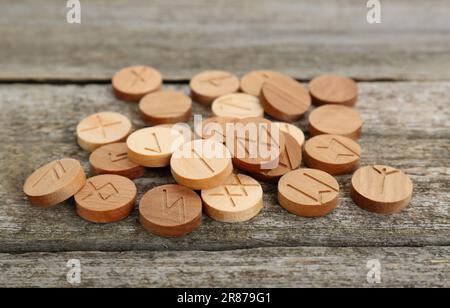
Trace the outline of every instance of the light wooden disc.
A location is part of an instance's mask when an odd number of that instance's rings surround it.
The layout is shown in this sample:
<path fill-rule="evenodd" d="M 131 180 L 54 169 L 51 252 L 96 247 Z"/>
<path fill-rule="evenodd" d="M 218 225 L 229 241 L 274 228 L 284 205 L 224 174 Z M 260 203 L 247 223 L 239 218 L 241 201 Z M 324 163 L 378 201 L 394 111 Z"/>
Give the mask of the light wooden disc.
<path fill-rule="evenodd" d="M 259 97 L 262 87 L 265 81 L 270 77 L 274 75 L 279 75 L 280 73 L 274 71 L 266 70 L 259 70 L 250 72 L 241 78 L 240 87 L 241 91 L 254 96 Z"/>
<path fill-rule="evenodd" d="M 236 124 L 232 136 L 226 139 L 232 139 L 232 146 L 227 143 L 233 154 L 233 163 L 240 169 L 250 172 L 258 172 L 262 169 L 268 169 L 275 168 L 278 164 L 280 156 L 285 146 L 285 139 L 283 134 L 281 134 L 279 128 L 270 121 L 263 118 L 248 118 L 239 120 Z"/>
<path fill-rule="evenodd" d="M 142 118 L 147 122 L 153 125 L 164 124 L 173 124 L 188 121 L 191 115 L 192 107 L 192 99 L 184 94 L 185 93 L 174 91 L 158 91 L 147 95 L 142 98 L 139 104 L 139 107 Z"/>
<path fill-rule="evenodd" d="M 217 98 L 224 95 L 234 93 L 239 90 L 239 79 L 234 75 L 228 72 L 224 71 L 207 71 L 197 75 L 193 77 L 190 83 L 191 95 L 194 100 L 200 103 L 206 104 L 210 104 Z"/>
<path fill-rule="evenodd" d="M 115 143 L 102 146 L 91 153 L 89 160 L 92 171 L 96 174 L 114 174 L 124 176 L 131 179 L 135 179 L 144 175 L 145 168 L 129 160 L 127 155 L 128 149 L 126 143 Z"/>
<path fill-rule="evenodd" d="M 232 117 L 241 119 L 248 117 L 264 117 L 264 111 L 257 97 L 248 94 L 240 93 L 234 93 L 226 95 L 220 97 L 215 100 L 212 105 L 212 111 L 215 116 L 220 117 Z"/>
<path fill-rule="evenodd" d="M 300 167 L 302 156 L 302 151 L 301 147 L 295 139 L 290 135 L 283 132 L 285 140 L 285 147 L 280 156 L 278 166 L 272 169 L 266 169 L 252 174 L 255 178 L 260 180 L 270 182 L 274 182 L 278 181 L 280 177 L 287 173 Z"/>
<path fill-rule="evenodd" d="M 202 219 L 202 202 L 199 196 L 193 191 L 183 186 L 171 184 L 154 188 L 146 193 L 140 201 L 139 211 L 141 224 L 149 231 L 161 236 L 172 237 L 178 237 L 190 233 L 200 226 Z"/>
<path fill-rule="evenodd" d="M 332 134 L 345 136 L 355 140 L 361 136 L 363 121 L 359 113 L 354 109 L 349 107 L 338 105 L 325 105 L 320 107 L 319 107 L 312 111 L 309 117 L 309 128 L 311 136 L 314 136 L 322 134 Z"/>
<path fill-rule="evenodd" d="M 24 185 L 23 190 L 32 205 L 45 208 L 54 206 L 70 198 L 82 188 L 86 181 L 86 176 L 79 162 L 73 159 L 64 158 L 64 159 L 53 161 L 34 171 L 27 179 Z"/>
<path fill-rule="evenodd" d="M 231 160 L 231 155 L 226 147 L 221 143 L 211 140 L 205 140 L 199 139 L 183 144 L 181 148 L 174 152 L 170 162 L 172 174 L 178 183 L 195 190 L 208 189 L 221 185 L 233 171 L 233 166 Z"/>
<path fill-rule="evenodd" d="M 261 210 L 263 206 L 263 191 L 260 184 L 257 181 L 250 177 L 242 174 L 234 174 L 229 176 L 225 183 L 217 187 L 210 189 L 201 191 L 201 195 L 204 203 L 206 213 L 212 218 L 218 221 L 232 223 L 237 222 L 241 222 L 249 220 L 258 214 Z"/>
<path fill-rule="evenodd" d="M 112 112 L 100 112 L 92 115 L 82 120 L 78 125 L 76 130 L 77 132 L 77 141 L 81 148 L 90 152 L 103 145 L 118 142 L 125 140 L 132 130 L 132 124 L 128 118 L 118 113 Z"/>
<path fill-rule="evenodd" d="M 285 174 L 280 180 L 278 184 L 278 199 L 281 206 L 290 212 L 299 216 L 308 217 L 318 217 L 325 216 L 336 208 L 339 200 L 339 185 L 334 177 L 323 171 L 312 169 L 298 169 Z"/>
<path fill-rule="evenodd" d="M 163 82 L 161 73 L 153 68 L 145 66 L 131 66 L 118 71 L 113 77 L 112 84 L 115 95 L 120 99 L 132 102 L 137 102 L 148 93 L 154 92 L 160 90 Z"/>
<path fill-rule="evenodd" d="M 76 208 L 79 216 L 89 221 L 97 223 L 108 223 L 118 221 L 127 217 L 134 208 L 137 194 L 137 189 L 133 181 L 123 176 L 107 174 L 108 175 L 99 175 L 88 179 L 85 186 L 75 195 Z"/>
<path fill-rule="evenodd" d="M 227 138 L 226 139 L 227 132 L 233 129 L 232 125 L 236 124 L 237 119 L 230 117 L 211 117 L 204 120 L 199 124 L 195 126 L 195 132 L 197 136 L 203 139 L 210 139 L 214 140 L 218 142 L 225 143 Z"/>
<path fill-rule="evenodd" d="M 187 142 L 195 139 L 195 136 L 189 124 L 185 123 L 178 123 L 174 124 L 161 124 L 157 126 L 159 126 L 168 128 L 173 129 L 179 133 L 183 136 L 184 142 Z"/>
<path fill-rule="evenodd" d="M 361 148 L 358 143 L 351 139 L 343 136 L 335 135 L 319 135 L 310 139 L 306 142 L 304 150 L 305 164 L 310 168 L 322 170 L 330 174 L 335 175 L 350 173 L 356 170 L 360 165 Z"/>
<path fill-rule="evenodd" d="M 172 154 L 175 150 L 184 143 L 184 139 L 182 135 L 180 135 L 178 131 L 170 128 L 159 126 L 153 126 L 155 127 L 144 128 L 137 131 L 130 135 L 127 140 L 128 154 L 129 159 L 137 164 L 147 167 L 164 167 L 169 165 Z"/>
<path fill-rule="evenodd" d="M 305 141 L 305 137 L 303 131 L 298 127 L 292 124 L 284 122 L 275 122 L 275 124 L 279 126 L 280 131 L 288 134 L 294 138 L 298 143 L 300 147 L 302 147 Z"/>
<path fill-rule="evenodd" d="M 356 82 L 350 78 L 343 76 L 331 74 L 325 74 L 327 75 L 322 75 L 315 78 L 309 83 L 309 90 L 315 105 L 336 104 L 350 106 L 354 106 L 358 96 L 358 88 Z"/>
<path fill-rule="evenodd" d="M 359 169 L 354 173 L 351 183 L 351 197 L 358 206 L 368 211 L 383 214 L 391 214 L 399 212 L 408 206 L 412 197 L 413 185 L 410 177 L 400 170 L 388 166 L 378 165 L 366 166 Z"/>
<path fill-rule="evenodd" d="M 260 96 L 261 103 L 266 113 L 279 120 L 287 122 L 291 122 L 299 120 L 304 113 L 308 110 L 311 104 L 311 98 L 304 86 L 295 80 L 287 76 L 277 74 L 268 78 L 263 85 Z"/>

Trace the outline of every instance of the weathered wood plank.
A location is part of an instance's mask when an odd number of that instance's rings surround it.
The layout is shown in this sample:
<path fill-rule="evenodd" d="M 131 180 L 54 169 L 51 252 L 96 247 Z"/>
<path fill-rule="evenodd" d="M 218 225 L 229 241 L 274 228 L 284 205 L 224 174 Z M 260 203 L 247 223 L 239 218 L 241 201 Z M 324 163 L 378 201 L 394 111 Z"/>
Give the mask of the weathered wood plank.
<path fill-rule="evenodd" d="M 0 287 L 73 287 L 65 280 L 68 269 L 66 265 L 69 259 L 79 259 L 81 264 L 81 287 L 245 287 L 414 287 L 450 287 L 450 247 L 402 248 L 302 248 L 273 248 L 212 252 L 197 251 L 163 252 L 124 252 L 120 253 L 88 252 L 10 254 L 0 254 Z M 368 269 L 367 261 L 377 259 L 381 262 L 380 284 L 369 284 L 367 280 Z"/>
<path fill-rule="evenodd" d="M 361 79 L 450 79 L 450 22 L 450 3 L 445 0 L 422 1 L 418 0 L 382 1 L 382 24 L 368 24 L 366 20 L 366 1 L 356 0 L 329 1 L 265 0 L 223 0 L 211 2 L 206 0 L 176 1 L 159 0 L 155 1 L 135 0 L 125 2 L 105 0 L 82 1 L 82 25 L 71 25 L 66 22 L 66 2 L 55 0 L 29 0 L 25 1 L 3 0 L 0 5 L 0 80 L 106 80 L 120 67 L 137 63 L 149 64 L 160 69 L 168 80 L 190 79 L 195 73 L 206 69 L 221 68 L 241 74 L 253 69 L 269 68 L 281 71 L 301 79 L 307 79 L 324 72 L 336 71 Z"/>
<path fill-rule="evenodd" d="M 289 214 L 276 204 L 276 186 L 264 184 L 265 206 L 261 214 L 249 222 L 240 224 L 225 224 L 213 221 L 206 217 L 201 229 L 182 239 L 165 239 L 148 234 L 138 223 L 136 210 L 127 220 L 109 225 L 97 225 L 83 221 L 76 214 L 71 201 L 54 209 L 44 210 L 31 207 L 22 192 L 23 182 L 33 170 L 48 161 L 66 156 L 80 159 L 88 172 L 88 155 L 77 147 L 75 137 L 75 128 L 78 121 L 90 113 L 109 110 L 122 112 L 132 118 L 136 128 L 143 125 L 139 118 L 136 105 L 119 102 L 113 96 L 109 85 L 74 86 L 26 85 L 0 85 L 0 129 L 2 136 L 0 171 L 0 252 L 108 250 L 112 251 L 135 250 L 216 250 L 273 246 L 395 246 L 450 245 L 450 142 L 450 82 L 417 82 L 397 83 L 382 82 L 377 83 L 360 83 L 361 94 L 358 106 L 366 122 L 362 141 L 364 164 L 382 163 L 398 167 L 410 174 L 415 186 L 415 193 L 410 208 L 397 215 L 386 217 L 365 212 L 354 205 L 348 195 L 350 175 L 338 177 L 343 191 L 341 204 L 333 214 L 321 219 L 305 219 Z M 136 181 L 141 195 L 154 186 L 173 181 L 168 170 L 148 170 L 146 177 Z M 210 114 L 206 107 L 195 104 L 195 113 Z M 303 119 L 297 124 L 306 130 L 307 119 Z M 171 85 L 170 88 L 179 88 L 187 92 L 187 87 Z"/>

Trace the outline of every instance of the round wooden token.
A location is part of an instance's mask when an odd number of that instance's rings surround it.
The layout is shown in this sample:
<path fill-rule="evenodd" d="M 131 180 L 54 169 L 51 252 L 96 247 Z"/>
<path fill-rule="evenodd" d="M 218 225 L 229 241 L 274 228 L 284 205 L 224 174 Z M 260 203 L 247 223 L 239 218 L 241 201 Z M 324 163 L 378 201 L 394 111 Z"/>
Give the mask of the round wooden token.
<path fill-rule="evenodd" d="M 278 200 L 281 206 L 290 212 L 296 215 L 306 217 L 318 217 L 325 216 L 336 208 L 339 200 L 339 185 L 337 181 L 334 177 L 323 171 L 312 169 L 298 169 L 285 174 L 280 180 L 278 184 Z"/>
<path fill-rule="evenodd" d="M 413 186 L 411 179 L 402 171 L 391 167 L 380 165 L 366 166 L 357 170 L 352 177 L 350 194 L 355 203 L 360 207 L 368 211 L 383 214 L 391 214 L 399 212 L 408 206 L 412 198 Z"/>
<path fill-rule="evenodd" d="M 358 143 L 351 139 L 343 136 L 335 135 L 319 135 L 310 139 L 306 142 L 304 150 L 305 164 L 310 168 L 322 170 L 330 174 L 335 175 L 350 173 L 354 171 L 358 168 L 360 163 L 361 149 Z"/>
<path fill-rule="evenodd" d="M 309 84 L 309 89 L 314 105 L 335 104 L 350 106 L 354 106 L 357 100 L 358 94 L 358 88 L 356 82 L 350 78 L 343 76 L 331 74 L 327 74 L 314 78 Z"/>
<path fill-rule="evenodd" d="M 181 92 L 171 91 L 158 91 L 147 95 L 142 98 L 139 104 L 139 107 L 142 118 L 147 122 L 153 125 L 164 124 L 173 124 L 188 121 L 191 115 L 192 107 L 192 99 Z"/>
<path fill-rule="evenodd" d="M 224 95 L 234 93 L 239 90 L 239 79 L 234 75 L 228 72 L 224 71 L 207 71 L 197 75 L 193 77 L 190 83 L 191 95 L 194 100 L 200 103 L 206 104 L 210 104 L 217 98 Z"/>
<path fill-rule="evenodd" d="M 266 113 L 279 120 L 287 122 L 291 122 L 299 120 L 304 113 L 308 110 L 311 104 L 311 98 L 304 86 L 295 80 L 287 76 L 277 74 L 268 78 L 263 85 L 260 96 L 261 103 Z"/>
<path fill-rule="evenodd" d="M 208 189 L 221 185 L 233 171 L 233 167 L 228 149 L 221 143 L 211 140 L 205 140 L 199 139 L 183 144 L 178 150 L 174 152 L 170 162 L 172 174 L 178 183 L 195 190 Z"/>
<path fill-rule="evenodd" d="M 287 173 L 300 167 L 302 156 L 302 149 L 298 142 L 289 134 L 283 133 L 285 140 L 285 147 L 281 154 L 279 159 L 278 166 L 272 169 L 261 170 L 257 173 L 251 174 L 256 178 L 260 180 L 270 182 L 274 182 L 278 181 L 280 177 Z"/>
<path fill-rule="evenodd" d="M 77 132 L 77 141 L 81 148 L 91 152 L 102 145 L 119 142 L 125 140 L 132 130 L 132 124 L 128 118 L 118 113 L 112 112 L 100 112 L 92 115 L 86 118 L 79 123 L 76 130 Z"/>
<path fill-rule="evenodd" d="M 226 145 L 230 148 L 233 155 L 233 163 L 239 168 L 245 171 L 258 173 L 261 169 L 270 169 L 275 168 L 278 164 L 280 156 L 285 146 L 285 139 L 283 134 L 281 134 L 279 128 L 270 121 L 263 118 L 248 118 L 239 120 L 235 125 L 232 137 L 227 137 L 227 139 L 232 139 L 231 146 L 228 141 Z"/>
<path fill-rule="evenodd" d="M 182 135 L 180 135 L 178 131 L 170 128 L 159 126 L 153 126 L 155 127 L 144 128 L 137 131 L 130 135 L 127 140 L 128 154 L 129 159 L 135 163 L 147 167 L 164 167 L 168 166 L 173 152 L 184 143 L 184 139 Z"/>
<path fill-rule="evenodd" d="M 274 71 L 266 70 L 258 70 L 250 72 L 242 77 L 240 84 L 240 88 L 242 92 L 258 97 L 259 97 L 262 87 L 265 81 L 270 77 L 275 75 L 279 75 L 280 73 Z"/>
<path fill-rule="evenodd" d="M 314 136 L 322 134 L 332 134 L 345 136 L 355 140 L 361 136 L 363 121 L 359 113 L 354 109 L 349 107 L 337 105 L 325 105 L 320 107 L 319 107 L 312 111 L 309 117 L 309 129 L 311 136 Z"/>
<path fill-rule="evenodd" d="M 194 129 L 197 136 L 203 139 L 210 139 L 214 140 L 218 142 L 225 143 L 227 139 L 227 132 L 234 129 L 234 124 L 237 120 L 236 118 L 228 117 L 210 117 L 212 118 L 207 118 L 201 122 L 197 125 L 196 125 Z"/>
<path fill-rule="evenodd" d="M 168 237 L 180 237 L 193 231 L 200 226 L 202 219 L 202 202 L 199 196 L 191 190 L 183 186 L 172 184 L 155 187 L 146 193 L 140 201 L 139 211 L 141 224 L 149 231 L 158 235 Z"/>
<path fill-rule="evenodd" d="M 112 84 L 115 95 L 120 99 L 132 102 L 137 102 L 148 93 L 154 92 L 160 90 L 162 87 L 163 80 L 160 72 L 153 68 L 145 66 L 131 66 L 118 71 L 113 77 Z"/>
<path fill-rule="evenodd" d="M 54 206 L 70 198 L 82 188 L 87 180 L 83 169 L 78 161 L 73 159 L 64 158 L 59 160 L 53 161 L 34 171 L 27 179 L 24 185 L 23 190 L 27 196 L 29 201 L 32 205 L 45 208 Z"/>
<path fill-rule="evenodd" d="M 215 116 L 220 117 L 232 117 L 241 119 L 248 117 L 264 117 L 264 111 L 257 97 L 248 94 L 240 93 L 234 93 L 226 95 L 220 97 L 215 100 L 212 105 L 212 111 Z"/>
<path fill-rule="evenodd" d="M 292 124 L 283 122 L 276 122 L 275 124 L 279 126 L 280 131 L 288 134 L 294 138 L 298 143 L 300 147 L 302 147 L 305 141 L 305 137 L 303 131 L 298 127 Z"/>
<path fill-rule="evenodd" d="M 88 179 L 85 186 L 75 195 L 76 209 L 79 216 L 86 220 L 97 223 L 108 223 L 118 221 L 127 217 L 134 208 L 137 194 L 137 189 L 133 181 L 125 177 L 117 175 L 108 174 L 104 175 L 99 175 Z"/>
<path fill-rule="evenodd" d="M 263 191 L 260 184 L 257 181 L 250 177 L 242 174 L 233 174 L 228 177 L 225 183 L 217 187 L 210 189 L 201 191 L 202 199 L 204 203 L 205 212 L 212 218 L 218 221 L 232 223 L 237 222 L 241 222 L 249 220 L 258 214 L 261 210 L 263 206 Z"/>
<path fill-rule="evenodd" d="M 92 171 L 96 174 L 114 174 L 124 176 L 131 179 L 135 179 L 143 176 L 144 174 L 145 168 L 129 160 L 127 155 L 128 149 L 126 143 L 115 143 L 102 146 L 91 153 L 89 160 Z"/>

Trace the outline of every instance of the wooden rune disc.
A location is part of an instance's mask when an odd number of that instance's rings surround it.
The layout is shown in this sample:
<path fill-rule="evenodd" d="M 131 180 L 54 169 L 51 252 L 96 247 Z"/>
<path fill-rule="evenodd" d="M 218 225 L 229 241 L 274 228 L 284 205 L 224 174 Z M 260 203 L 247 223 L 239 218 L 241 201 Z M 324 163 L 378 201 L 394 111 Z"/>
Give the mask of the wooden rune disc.
<path fill-rule="evenodd" d="M 284 149 L 285 145 L 285 141 L 284 134 L 280 133 L 279 128 L 270 121 L 263 118 L 245 118 L 236 122 L 232 138 L 232 145 L 227 144 L 233 155 L 233 162 L 235 166 L 245 171 L 252 172 L 258 172 L 263 169 L 268 169 L 275 168 L 278 164 L 280 156 Z"/>
<path fill-rule="evenodd" d="M 170 184 L 154 188 L 147 192 L 142 198 L 139 205 L 140 221 L 144 228 L 155 234 L 166 237 L 179 237 L 187 234 L 195 230 L 200 226 L 202 219 L 202 202 L 199 196 L 193 191 L 181 185 Z"/>
<path fill-rule="evenodd" d="M 225 143 L 227 138 L 227 132 L 233 129 L 234 125 L 238 119 L 230 117 L 210 117 L 203 120 L 200 124 L 196 125 L 194 129 L 197 136 L 203 139 L 211 139 L 221 143 Z"/>
<path fill-rule="evenodd" d="M 327 75 L 322 75 L 315 78 L 309 83 L 309 89 L 314 105 L 335 104 L 350 106 L 354 106 L 357 100 L 358 94 L 358 88 L 356 82 L 350 78 L 343 76 L 331 74 L 325 74 Z"/>
<path fill-rule="evenodd" d="M 192 99 L 184 94 L 185 93 L 174 91 L 160 91 L 148 94 L 141 99 L 139 106 L 140 114 L 145 121 L 153 125 L 164 124 L 174 124 L 182 122 L 187 122 L 191 116 L 192 106 Z"/>
<path fill-rule="evenodd" d="M 359 113 L 354 109 L 349 107 L 338 105 L 325 105 L 315 109 L 310 113 L 309 120 L 309 129 L 311 136 L 314 136 L 322 134 L 332 134 L 345 136 L 355 140 L 361 136 L 363 121 Z"/>
<path fill-rule="evenodd" d="M 183 144 L 173 155 L 170 164 L 172 173 L 177 183 L 195 190 L 208 189 L 221 185 L 233 171 L 233 166 L 231 160 L 231 155 L 226 147 L 221 143 L 211 140 L 205 140 L 199 139 Z"/>
<path fill-rule="evenodd" d="M 143 176 L 144 174 L 145 168 L 129 160 L 127 155 L 128 149 L 126 143 L 113 143 L 101 147 L 92 152 L 89 159 L 92 171 L 96 174 L 114 174 L 124 176 L 131 179 L 135 179 Z"/>
<path fill-rule="evenodd" d="M 355 203 L 360 207 L 368 211 L 383 214 L 389 214 L 398 213 L 408 206 L 412 198 L 413 186 L 412 182 L 408 175 L 401 171 L 392 167 L 380 165 L 366 166 L 359 169 L 354 173 L 351 183 L 351 190 L 350 194 Z"/>
<path fill-rule="evenodd" d="M 258 70 L 250 72 L 241 78 L 240 87 L 241 91 L 254 96 L 259 97 L 263 85 L 268 78 L 275 75 L 282 75 L 279 73 L 274 71 L 266 70 Z"/>
<path fill-rule="evenodd" d="M 162 88 L 163 80 L 160 72 L 153 68 L 145 66 L 131 66 L 120 70 L 112 77 L 112 84 L 115 95 L 120 99 L 131 102 L 138 102 L 143 97 L 149 93 L 157 91 Z"/>
<path fill-rule="evenodd" d="M 128 154 L 129 159 L 135 163 L 147 167 L 165 167 L 169 165 L 172 154 L 175 150 L 184 143 L 184 138 L 177 131 L 170 128 L 159 126 L 155 126 L 153 127 L 143 128 L 131 134 L 127 140 Z"/>
<path fill-rule="evenodd" d="M 76 130 L 77 132 L 77 140 L 80 147 L 87 151 L 91 152 L 102 145 L 119 142 L 125 140 L 132 130 L 132 124 L 128 118 L 118 113 L 112 112 L 101 112 L 92 115 L 82 120 L 78 125 Z"/>
<path fill-rule="evenodd" d="M 191 97 L 196 101 L 200 103 L 209 105 L 216 99 L 221 96 L 237 92 L 239 89 L 240 84 L 239 80 L 236 76 L 231 73 L 224 71 L 207 71 L 197 75 L 193 77 L 190 83 Z"/>
<path fill-rule="evenodd" d="M 300 167 L 301 162 L 302 158 L 302 151 L 301 147 L 295 139 L 289 134 L 283 133 L 285 140 L 285 148 L 282 152 L 280 156 L 278 166 L 272 169 L 268 169 L 262 170 L 256 173 L 251 173 L 255 178 L 262 181 L 271 182 L 277 182 L 281 176 L 287 173 Z"/>
<path fill-rule="evenodd" d="M 246 175 L 233 173 L 233 174 L 229 176 L 225 183 L 217 187 L 210 189 L 201 191 L 202 200 L 203 200 L 206 214 L 217 221 L 233 223 L 236 222 L 241 222 L 249 220 L 258 214 L 261 210 L 263 206 L 263 191 L 260 184 L 252 178 Z"/>
<path fill-rule="evenodd" d="M 318 217 L 325 216 L 336 208 L 339 200 L 339 185 L 335 178 L 323 171 L 312 169 L 298 169 L 285 174 L 280 180 L 278 184 L 278 198 L 280 205 L 288 211 L 296 215 L 306 217 Z"/>
<path fill-rule="evenodd" d="M 343 136 L 335 135 L 318 135 L 308 140 L 305 145 L 304 150 L 304 155 L 305 163 L 308 167 L 321 170 L 333 175 L 339 175 L 353 172 L 359 167 L 361 154 L 362 150 L 358 143 L 351 139 Z"/>
<path fill-rule="evenodd" d="M 80 164 L 77 160 L 66 158 L 62 159 L 56 160 L 49 163 L 34 171 L 27 179 L 24 185 L 23 190 L 29 201 L 32 205 L 45 208 L 54 206 L 70 198 L 74 195 L 85 185 L 86 179 L 85 173 Z"/>
<path fill-rule="evenodd" d="M 134 208 L 137 194 L 137 189 L 133 181 L 123 176 L 108 174 L 91 177 L 87 180 L 86 184 L 75 196 L 76 207 L 78 215 L 86 220 L 97 223 L 108 223 L 118 221 L 127 217 Z"/>
<path fill-rule="evenodd" d="M 258 98 L 254 96 L 248 94 L 240 93 L 234 93 L 226 95 L 220 97 L 215 100 L 212 105 L 212 111 L 215 116 L 220 117 L 232 117 L 241 119 L 248 117 L 264 117 L 264 111 L 262 107 Z"/>
<path fill-rule="evenodd" d="M 305 87 L 295 80 L 287 76 L 281 75 L 275 75 L 268 78 L 263 85 L 260 96 L 261 103 L 266 113 L 279 120 L 287 122 L 291 122 L 299 120 L 304 113 L 308 110 L 311 104 L 311 99 L 309 94 Z"/>
<path fill-rule="evenodd" d="M 292 124 L 283 122 L 275 122 L 275 124 L 279 126 L 280 131 L 288 134 L 292 136 L 298 143 L 300 147 L 302 147 L 305 141 L 305 137 L 303 131 L 298 127 Z"/>

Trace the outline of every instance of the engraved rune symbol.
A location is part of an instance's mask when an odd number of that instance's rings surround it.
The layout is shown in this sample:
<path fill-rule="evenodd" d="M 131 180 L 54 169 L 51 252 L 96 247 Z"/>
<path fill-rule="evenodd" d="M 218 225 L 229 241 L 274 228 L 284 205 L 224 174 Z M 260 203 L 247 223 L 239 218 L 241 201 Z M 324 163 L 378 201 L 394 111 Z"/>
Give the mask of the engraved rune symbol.
<path fill-rule="evenodd" d="M 153 132 L 151 135 L 151 139 L 153 140 L 155 145 L 156 145 L 156 149 L 155 147 L 146 147 L 143 149 L 150 151 L 158 153 L 161 153 L 162 151 L 159 141 L 157 137 L 156 133 Z"/>
<path fill-rule="evenodd" d="M 90 181 L 88 181 L 88 183 L 92 188 L 95 191 L 90 191 L 88 195 L 87 195 L 81 200 L 85 200 L 96 194 L 93 192 L 97 192 L 97 194 L 101 199 L 105 201 L 107 200 L 114 195 L 119 193 L 118 189 L 110 182 L 107 183 L 99 187 L 97 187 Z"/>
<path fill-rule="evenodd" d="M 246 188 L 247 187 L 257 187 L 260 185 L 256 184 L 247 184 L 243 183 L 237 174 L 233 174 L 233 181 L 224 185 L 224 189 L 225 193 L 211 193 L 210 196 L 224 196 L 228 198 L 234 208 L 238 205 L 237 204 L 234 199 L 234 197 L 248 197 L 248 192 Z M 238 191 L 240 192 L 235 192 L 236 189 L 240 190 Z"/>
<path fill-rule="evenodd" d="M 133 69 L 129 72 L 133 75 L 134 78 L 133 79 L 130 87 L 132 87 L 140 83 L 141 82 L 143 83 L 147 81 L 148 80 L 144 75 L 144 73 L 148 70 L 144 67 L 142 67 L 140 71 L 135 71 L 137 70 Z"/>
<path fill-rule="evenodd" d="M 192 155 L 193 153 L 194 158 L 198 158 L 207 169 L 212 173 L 216 172 L 215 171 L 213 167 L 209 164 L 209 162 L 198 154 L 195 149 L 191 149 Z"/>
<path fill-rule="evenodd" d="M 392 170 L 388 171 L 386 167 L 381 168 L 379 167 L 374 166 L 373 169 L 382 176 L 381 187 L 380 193 L 383 194 L 386 180 L 386 176 L 387 178 L 388 176 L 399 172 L 398 170 Z"/>
<path fill-rule="evenodd" d="M 91 131 L 99 129 L 101 134 L 104 137 L 102 138 L 106 138 L 106 128 L 121 124 L 122 122 L 120 121 L 104 122 L 100 115 L 96 115 L 96 120 L 97 124 L 95 126 L 87 127 L 88 128 L 81 129 L 81 132 Z"/>
<path fill-rule="evenodd" d="M 279 147 L 279 144 L 271 134 L 266 125 L 262 125 L 261 129 L 265 130 L 266 136 L 265 140 L 266 139 L 268 141 L 264 141 L 264 138 L 259 134 L 257 134 L 256 138 L 251 138 L 247 136 L 246 137 L 236 136 L 236 140 L 237 140 L 239 146 L 243 147 L 248 156 L 249 155 L 251 154 L 249 150 L 250 144 L 252 144 L 256 143 L 259 147 L 266 146 L 268 150 L 272 150 L 272 146 Z"/>
<path fill-rule="evenodd" d="M 111 162 L 116 162 L 120 161 L 128 159 L 127 158 L 127 152 L 121 153 L 115 153 L 109 152 L 108 155 L 110 159 Z"/>
<path fill-rule="evenodd" d="M 162 211 L 165 216 L 169 216 L 169 212 L 174 210 L 172 209 L 177 209 L 178 213 L 177 218 L 179 223 L 184 223 L 186 220 L 186 207 L 185 200 L 183 196 L 178 197 L 175 201 L 170 204 L 169 203 L 169 194 L 167 190 L 163 189 Z"/>
<path fill-rule="evenodd" d="M 36 181 L 32 186 L 33 187 L 34 187 L 50 174 L 52 178 L 52 180 L 57 181 L 61 180 L 62 176 L 66 173 L 66 171 L 61 161 L 59 160 L 58 160 L 47 169 Z"/>
<path fill-rule="evenodd" d="M 245 111 L 251 111 L 251 108 L 245 107 L 247 106 L 242 106 L 235 102 L 233 102 L 232 98 L 228 98 L 220 101 L 218 103 L 221 110 L 224 110 L 226 106 L 230 107 L 235 110 L 229 113 L 231 113 L 237 115 L 244 115 L 246 114 Z M 243 111 L 245 113 L 243 113 L 239 111 Z"/>
<path fill-rule="evenodd" d="M 351 157 L 355 156 L 359 157 L 359 155 L 349 147 L 340 141 L 335 138 L 332 138 L 330 142 L 327 146 L 317 146 L 316 148 L 318 149 L 327 150 L 337 155 L 335 156 L 334 160 L 335 162 L 339 160 L 339 158 L 346 157 Z"/>
<path fill-rule="evenodd" d="M 289 183 L 286 186 L 294 190 L 312 200 L 316 202 L 320 205 L 323 204 L 323 195 L 328 193 L 337 192 L 338 192 L 338 190 L 319 179 L 310 175 L 306 173 L 303 173 L 303 177 L 304 176 L 321 185 L 323 188 L 314 192 L 299 187 L 293 184 Z"/>
<path fill-rule="evenodd" d="M 219 87 L 223 82 L 225 80 L 231 77 L 231 75 L 225 75 L 223 76 L 215 77 L 213 78 L 201 81 L 201 83 L 208 83 L 212 85 L 212 86 Z"/>

